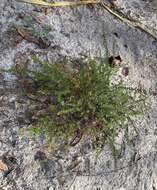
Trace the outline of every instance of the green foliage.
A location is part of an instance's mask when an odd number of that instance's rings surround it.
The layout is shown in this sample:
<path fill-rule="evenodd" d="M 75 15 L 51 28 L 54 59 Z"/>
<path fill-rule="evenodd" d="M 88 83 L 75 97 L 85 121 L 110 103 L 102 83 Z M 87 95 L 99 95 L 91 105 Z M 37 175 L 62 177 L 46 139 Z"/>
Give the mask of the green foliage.
<path fill-rule="evenodd" d="M 144 92 L 137 89 L 129 88 L 124 85 L 123 84 L 122 80 L 116 81 L 114 79 L 117 73 L 118 69 L 110 66 L 107 62 L 101 61 L 98 63 L 94 60 L 87 61 L 88 63 L 80 65 L 77 67 L 73 64 L 68 64 L 58 63 L 51 64 L 48 62 L 39 60 L 36 56 L 32 59 L 39 64 L 39 67 L 32 69 L 25 68 L 21 69 L 15 67 L 13 70 L 16 75 L 31 81 L 32 88 L 22 85 L 27 95 L 26 95 L 29 100 L 29 109 L 32 114 L 33 123 L 32 124 L 31 131 L 36 134 L 44 133 L 46 135 L 49 142 L 54 141 L 58 143 L 64 142 L 64 144 L 74 146 L 84 137 L 90 137 L 91 141 L 93 144 L 94 148 L 101 149 L 108 140 L 114 144 L 115 139 L 120 131 L 123 130 L 128 122 L 133 120 L 135 116 L 142 114 L 145 107 L 145 100 L 146 96 Z"/>

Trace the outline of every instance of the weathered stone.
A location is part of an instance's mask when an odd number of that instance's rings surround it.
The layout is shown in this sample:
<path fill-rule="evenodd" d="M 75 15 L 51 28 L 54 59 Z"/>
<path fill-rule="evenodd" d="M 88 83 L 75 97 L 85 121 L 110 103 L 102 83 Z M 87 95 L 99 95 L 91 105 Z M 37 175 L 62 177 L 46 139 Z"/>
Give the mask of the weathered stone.
<path fill-rule="evenodd" d="M 12 152 L 17 161 L 13 163 L 9 161 L 12 166 L 12 170 L 5 175 L 5 179 L 0 177 L 0 188 L 7 190 L 59 190 L 66 189 L 89 190 L 93 189 L 102 190 L 152 190 L 157 189 L 157 162 L 156 141 L 157 105 L 156 96 L 152 96 L 149 101 L 152 105 L 142 120 L 137 120 L 136 125 L 139 132 L 137 136 L 130 130 L 130 135 L 131 139 L 130 144 L 123 142 L 123 148 L 116 161 L 116 165 L 109 146 L 105 146 L 103 151 L 96 160 L 87 145 L 82 151 L 81 143 L 71 149 L 68 155 L 62 152 L 58 152 L 58 155 L 46 154 L 47 159 L 42 155 L 36 157 L 39 162 L 34 160 L 35 156 L 40 149 L 45 147 L 43 138 L 30 138 L 27 132 L 28 122 L 26 115 L 27 108 L 24 100 L 18 100 L 18 90 L 17 79 L 12 75 L 6 73 L 1 77 L 0 86 L 0 154 L 1 156 L 8 151 Z M 124 79 L 131 82 L 135 85 L 139 84 L 149 90 L 155 92 L 157 89 L 156 77 L 157 78 L 156 64 L 157 60 L 157 40 L 144 31 L 129 26 L 118 19 L 101 6 L 97 5 L 49 9 L 48 14 L 44 14 L 43 8 L 22 3 L 12 0 L 1 0 L 0 7 L 0 68 L 9 68 L 14 64 L 17 54 L 30 56 L 33 54 L 39 54 L 51 62 L 69 57 L 71 59 L 79 60 L 84 55 L 93 57 L 106 56 L 116 56 L 120 55 L 123 61 L 123 65 L 129 67 L 129 75 Z M 114 6 L 128 16 L 135 19 L 148 26 L 155 36 L 156 35 L 157 25 L 156 10 L 157 8 L 156 1 L 130 0 L 131 1 L 118 0 L 114 2 Z M 44 29 L 45 24 L 51 26 L 51 31 L 46 36 L 50 45 L 43 50 L 35 44 L 22 39 L 17 33 L 10 30 L 14 24 L 21 26 L 33 27 L 41 36 Z M 77 153 L 83 158 L 81 163 L 71 171 L 67 169 L 72 159 Z M 24 129 L 22 133 L 20 129 Z M 57 179 L 61 176 L 61 180 Z"/>

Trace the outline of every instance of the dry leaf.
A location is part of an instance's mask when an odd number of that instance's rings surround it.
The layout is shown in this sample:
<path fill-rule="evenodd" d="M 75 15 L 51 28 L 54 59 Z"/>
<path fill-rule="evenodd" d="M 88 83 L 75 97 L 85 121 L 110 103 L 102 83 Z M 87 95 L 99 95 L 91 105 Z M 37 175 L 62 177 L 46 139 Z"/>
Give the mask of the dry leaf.
<path fill-rule="evenodd" d="M 44 49 L 49 47 L 50 44 L 45 43 L 42 38 L 38 37 L 36 37 L 29 31 L 23 28 L 17 28 L 17 32 L 26 40 L 29 42 L 37 44 L 40 48 Z"/>
<path fill-rule="evenodd" d="M 81 1 L 81 0 L 77 2 L 66 1 L 56 2 L 46 2 L 43 0 L 17 0 L 19 1 L 27 3 L 39 5 L 51 7 L 57 7 L 62 6 L 60 7 L 67 6 L 72 6 L 79 5 L 92 4 L 99 3 L 99 0 L 89 0 Z"/>
<path fill-rule="evenodd" d="M 75 160 L 68 166 L 68 170 L 72 170 L 78 166 L 82 161 L 80 160 Z"/>
<path fill-rule="evenodd" d="M 76 133 L 75 137 L 71 140 L 70 145 L 70 146 L 74 146 L 79 143 L 82 138 L 83 134 L 83 132 L 78 129 L 76 132 Z"/>
<path fill-rule="evenodd" d="M 17 32 L 26 40 L 30 42 L 32 42 L 38 44 L 39 44 L 39 39 L 38 38 L 33 36 L 31 33 L 32 32 L 30 32 L 25 29 L 21 28 L 17 28 Z"/>
<path fill-rule="evenodd" d="M 0 170 L 3 171 L 7 171 L 8 169 L 7 165 L 2 162 L 2 160 L 0 160 Z"/>

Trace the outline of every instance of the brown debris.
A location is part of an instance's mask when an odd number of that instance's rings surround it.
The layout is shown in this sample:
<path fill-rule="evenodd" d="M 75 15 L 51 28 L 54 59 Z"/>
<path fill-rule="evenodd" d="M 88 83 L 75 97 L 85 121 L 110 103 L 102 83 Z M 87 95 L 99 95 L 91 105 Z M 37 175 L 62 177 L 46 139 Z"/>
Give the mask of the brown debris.
<path fill-rule="evenodd" d="M 82 138 L 83 134 L 83 132 L 82 131 L 78 129 L 76 132 L 76 133 L 75 137 L 71 140 L 70 145 L 70 146 L 74 146 L 78 144 Z"/>
<path fill-rule="evenodd" d="M 17 28 L 17 32 L 26 40 L 33 43 L 38 44 L 39 44 L 39 39 L 36 37 L 32 35 L 32 33 L 27 30 L 23 28 Z"/>
<path fill-rule="evenodd" d="M 120 55 L 117 56 L 113 57 L 115 56 L 110 56 L 109 59 L 109 65 L 112 67 L 116 66 L 120 66 L 121 65 L 123 60 L 122 59 Z"/>
<path fill-rule="evenodd" d="M 72 170 L 76 168 L 78 165 L 79 167 L 79 165 L 82 161 L 77 159 L 77 160 L 72 161 L 68 168 L 68 170 Z"/>
<path fill-rule="evenodd" d="M 4 37 L 2 38 L 7 40 L 8 46 L 13 47 L 18 47 L 18 46 L 22 41 L 23 40 L 22 36 L 18 33 L 17 32 L 15 29 L 16 28 L 11 28 L 7 30 L 3 36 Z"/>
<path fill-rule="evenodd" d="M 22 68 L 27 66 L 27 58 L 25 54 L 19 52 L 19 53 L 16 54 L 14 60 L 15 66 L 19 67 L 23 67 Z"/>
<path fill-rule="evenodd" d="M 24 28 L 19 28 L 21 27 L 17 28 L 17 31 L 23 38 L 24 39 L 29 42 L 36 44 L 40 47 L 38 48 L 44 49 L 49 47 L 51 45 L 49 44 L 48 44 L 44 41 L 43 40 L 41 37 L 37 37 L 33 35 L 30 31 Z"/>
<path fill-rule="evenodd" d="M 0 171 L 7 171 L 8 170 L 8 166 L 1 160 L 0 161 Z"/>

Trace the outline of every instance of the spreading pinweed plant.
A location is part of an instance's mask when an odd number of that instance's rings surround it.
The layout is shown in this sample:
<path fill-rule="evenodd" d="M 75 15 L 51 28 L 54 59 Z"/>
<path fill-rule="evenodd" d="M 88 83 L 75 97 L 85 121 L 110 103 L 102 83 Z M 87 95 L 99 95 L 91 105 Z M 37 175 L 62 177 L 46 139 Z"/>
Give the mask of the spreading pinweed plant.
<path fill-rule="evenodd" d="M 32 123 L 30 129 L 33 133 L 38 134 L 44 133 L 46 136 L 49 142 L 55 142 L 56 144 L 63 143 L 66 145 L 74 146 L 86 137 L 90 138 L 94 148 L 98 149 L 102 149 L 106 142 L 110 141 L 113 145 L 117 136 L 121 130 L 125 130 L 126 123 L 132 121 L 138 115 L 142 114 L 145 107 L 145 100 L 146 96 L 144 91 L 137 89 L 126 87 L 121 80 L 115 82 L 113 77 L 117 74 L 118 68 L 112 67 L 105 61 L 100 61 L 90 60 L 86 63 L 76 67 L 74 64 L 54 63 L 53 64 L 48 62 L 39 60 L 36 56 L 32 59 L 40 65 L 35 68 L 31 69 L 27 67 L 14 67 L 12 70 L 17 76 L 24 79 L 23 81 L 29 81 L 29 85 L 22 83 L 22 86 L 29 101 L 29 109 L 32 114 Z"/>

